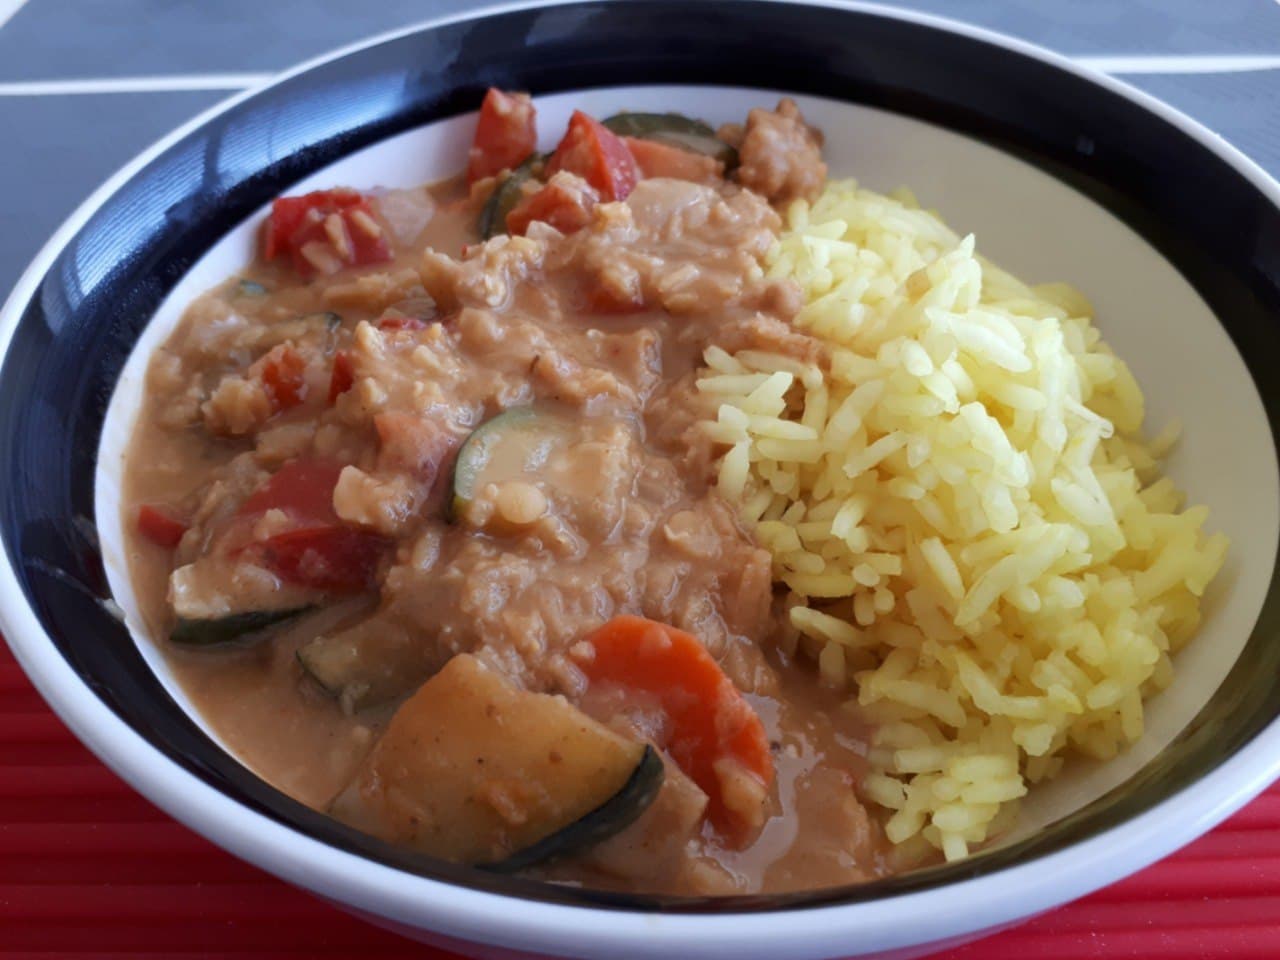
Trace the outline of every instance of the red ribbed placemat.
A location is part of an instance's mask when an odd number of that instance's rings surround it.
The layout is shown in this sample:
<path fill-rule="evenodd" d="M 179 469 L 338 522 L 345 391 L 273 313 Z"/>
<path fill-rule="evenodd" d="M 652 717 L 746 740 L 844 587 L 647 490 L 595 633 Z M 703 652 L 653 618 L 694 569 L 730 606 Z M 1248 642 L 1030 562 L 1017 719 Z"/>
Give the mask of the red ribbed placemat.
<path fill-rule="evenodd" d="M 256 960 L 330 955 L 443 960 L 455 956 L 420 946 L 362 922 L 231 857 L 161 813 L 112 774 L 70 735 L 26 680 L 5 646 L 0 642 L 0 958 L 36 957 L 89 958 L 223 957 Z M 1199 960 L 1218 957 L 1280 959 L 1280 785 L 1217 830 L 1160 864 L 1087 898 L 971 946 L 937 955 L 936 960 L 1092 960 L 1133 957 Z"/>

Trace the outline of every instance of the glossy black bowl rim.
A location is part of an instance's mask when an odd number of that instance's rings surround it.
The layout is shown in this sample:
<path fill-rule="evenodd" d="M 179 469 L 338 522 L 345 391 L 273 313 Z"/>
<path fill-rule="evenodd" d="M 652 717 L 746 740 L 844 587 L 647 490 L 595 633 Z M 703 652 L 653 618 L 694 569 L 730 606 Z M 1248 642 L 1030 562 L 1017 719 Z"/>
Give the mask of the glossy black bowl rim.
<path fill-rule="evenodd" d="M 1280 730 L 1272 723 L 1222 752 L 1222 763 L 1209 769 L 1196 787 L 1184 782 L 1119 825 L 1096 831 L 1083 841 L 1066 837 L 1025 864 L 1012 857 L 988 857 L 874 884 L 795 895 L 704 900 L 600 894 L 491 875 L 449 865 L 431 864 L 379 846 L 307 811 L 289 809 L 289 816 L 239 807 L 230 814 L 255 820 L 275 817 L 295 832 L 291 840 L 300 846 L 325 843 L 456 885 L 565 906 L 728 914 L 735 928 L 742 928 L 745 913 L 864 904 L 882 910 L 895 900 L 914 899 L 942 886 L 968 880 L 977 885 L 1002 880 L 1023 893 L 1013 910 L 989 910 L 981 923 L 960 923 L 966 929 L 1030 912 L 1084 891 L 1149 862 L 1212 825 L 1259 791 L 1280 771 Z M 171 757 L 164 774 L 184 783 L 182 791 L 166 789 L 148 767 L 161 760 L 142 731 L 119 728 L 123 721 L 97 697 L 83 696 L 90 684 L 75 675 L 64 656 L 44 656 L 56 647 L 26 599 L 5 596 L 0 618 L 18 657 L 41 690 L 78 735 L 164 809 L 247 858 L 322 893 L 383 915 L 412 914 L 411 903 L 389 914 L 385 898 L 314 873 L 316 860 L 281 865 L 281 852 L 236 839 L 234 821 L 225 821 L 214 831 L 202 815 L 185 808 L 183 790 L 196 789 L 214 806 L 218 799 L 237 806 L 209 784 L 208 772 Z M 784 8 L 858 17 L 867 25 L 906 32 L 923 30 L 944 44 L 965 40 L 990 45 L 992 53 L 1015 58 L 1084 87 L 1168 128 L 1168 133 L 1205 151 L 1217 165 L 1256 193 L 1262 206 L 1274 213 L 1280 189 L 1264 172 L 1191 121 L 1146 96 L 1025 43 L 930 16 L 860 4 L 834 6 L 777 4 L 763 0 L 729 0 L 705 4 L 703 9 L 782 17 Z M 148 151 L 104 186 L 72 217 L 37 258 L 4 309 L 0 337 L 11 338 L 55 259 L 94 212 L 152 160 L 210 121 L 283 84 L 377 46 L 450 26 L 550 10 L 565 12 L 592 10 L 621 18 L 623 6 L 588 3 L 502 7 L 425 24 L 369 40 L 310 63 L 257 90 L 247 92 L 203 114 Z M 1112 867 L 1095 863 L 1096 872 L 1084 879 L 1065 865 L 1053 892 L 1017 878 L 1028 867 L 1043 869 L 1086 846 L 1092 850 L 1129 848 L 1131 856 Z M 964 134 L 983 136 L 1025 158 L 1029 152 L 999 138 L 999 130 L 977 117 L 923 117 L 951 121 Z M 23 557 L 9 537 L 0 565 L 0 586 L 17 590 L 16 566 Z M 335 144 L 296 172 L 296 176 L 388 134 L 378 132 L 369 140 Z M 1072 182 L 1071 170 L 1034 156 L 1040 166 Z M 925 105 L 909 99 L 895 105 L 908 115 L 920 115 Z M 1133 851 L 1133 838 L 1142 834 L 1151 842 L 1144 852 Z M 657 0 L 627 6 L 655 11 L 666 7 Z M 1140 212 L 1120 210 L 1127 219 L 1141 219 Z M 6 343 L 6 370 L 13 367 Z M 487 891 L 483 899 L 500 905 Z"/>

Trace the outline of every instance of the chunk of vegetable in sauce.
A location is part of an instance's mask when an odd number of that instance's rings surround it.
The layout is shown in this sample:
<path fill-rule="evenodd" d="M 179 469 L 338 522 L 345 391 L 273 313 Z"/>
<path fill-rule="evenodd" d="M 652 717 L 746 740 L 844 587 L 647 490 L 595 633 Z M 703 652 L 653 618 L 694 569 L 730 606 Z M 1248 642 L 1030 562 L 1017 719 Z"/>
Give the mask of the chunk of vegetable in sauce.
<path fill-rule="evenodd" d="M 496 188 L 482 209 L 478 224 L 478 231 L 482 239 L 486 240 L 506 232 L 508 216 L 524 196 L 524 185 L 540 176 L 547 158 L 539 155 L 533 155 L 511 171 Z"/>
<path fill-rule="evenodd" d="M 302 403 L 306 397 L 306 362 L 302 354 L 288 345 L 282 344 L 272 348 L 262 359 L 262 382 L 276 412 L 288 410 Z"/>
<path fill-rule="evenodd" d="M 670 734 L 665 748 L 680 767 L 708 796 L 708 819 L 732 843 L 741 844 L 762 825 L 767 794 L 774 775 L 767 737 L 759 717 L 696 637 L 671 626 L 635 616 L 617 616 L 589 635 L 584 642 L 590 652 L 579 656 L 579 665 L 592 684 L 613 684 L 654 697 L 670 720 Z"/>
<path fill-rule="evenodd" d="M 243 516 L 263 513 L 272 509 L 280 509 L 298 522 L 336 519 L 332 504 L 333 491 L 344 466 L 339 462 L 317 458 L 298 458 L 285 463 L 241 505 L 239 513 Z"/>
<path fill-rule="evenodd" d="M 332 593 L 354 593 L 374 586 L 374 577 L 387 544 L 381 537 L 350 527 L 332 524 L 286 531 L 268 538 L 248 548 L 255 559 L 286 583 Z"/>
<path fill-rule="evenodd" d="M 732 169 L 738 162 L 737 151 L 729 144 L 719 138 L 711 127 L 703 121 L 672 113 L 623 112 L 602 120 L 604 126 L 624 139 L 635 154 L 635 150 L 631 141 L 638 140 L 668 145 L 685 151 L 703 155 L 718 161 L 724 169 Z M 645 170 L 645 176 L 658 176 Z M 644 166 L 637 155 L 637 162 Z"/>
<path fill-rule="evenodd" d="M 176 547 L 187 530 L 187 525 L 173 516 L 167 509 L 151 505 L 144 505 L 139 508 L 137 518 L 138 530 L 146 539 L 159 546 L 167 548 Z"/>
<path fill-rule="evenodd" d="M 465 518 L 478 493 L 488 484 L 501 484 L 519 480 L 529 468 L 546 461 L 551 448 L 572 442 L 573 434 L 568 424 L 557 416 L 528 407 L 516 407 L 496 416 L 473 431 L 459 451 L 453 474 L 453 491 L 450 500 L 450 517 L 457 519 Z"/>
<path fill-rule="evenodd" d="M 724 164 L 712 156 L 654 140 L 624 137 L 624 142 L 634 158 L 641 173 L 645 179 L 665 177 L 709 184 L 713 184 L 723 176 Z"/>
<path fill-rule="evenodd" d="M 566 133 L 548 162 L 547 169 L 549 175 L 564 170 L 577 174 L 595 189 L 605 201 L 624 200 L 634 188 L 639 179 L 635 160 L 619 137 L 593 118 L 581 111 L 574 111 Z"/>
<path fill-rule="evenodd" d="M 392 254 L 368 198 L 354 190 L 333 189 L 292 197 L 283 197 L 274 201 L 265 229 L 263 252 L 266 261 L 287 255 L 300 275 L 310 276 L 316 273 L 332 274 L 348 266 L 359 266 L 391 260 Z"/>
<path fill-rule="evenodd" d="M 536 146 L 536 110 L 529 96 L 523 93 L 508 93 L 495 88 L 489 88 L 482 103 L 473 144 L 468 155 L 467 178 L 468 184 L 518 166 L 531 156 Z"/>
<path fill-rule="evenodd" d="M 391 701 L 411 691 L 443 664 L 444 657 L 436 648 L 433 638 L 416 629 L 375 614 L 367 619 L 339 631 L 316 636 L 301 646 L 296 655 L 303 672 L 327 694 L 342 703 L 345 709 L 357 710 Z"/>
<path fill-rule="evenodd" d="M 590 221 L 592 212 L 600 199 L 599 193 L 581 177 L 562 171 L 552 176 L 549 182 L 534 193 L 525 195 L 506 217 L 506 224 L 510 234 L 523 235 L 534 220 L 544 222 L 565 234 L 572 233 L 585 227 Z"/>
<path fill-rule="evenodd" d="M 214 618 L 200 619 L 179 618 L 169 637 L 170 641 L 183 646 L 204 647 L 251 639 L 273 627 L 282 625 L 310 611 L 313 607 L 305 607 L 277 610 L 249 611 Z"/>
<path fill-rule="evenodd" d="M 341 522 L 333 508 L 333 493 L 343 466 L 328 460 L 300 458 L 286 463 L 240 507 L 239 518 L 246 519 L 274 510 L 282 511 L 291 522 L 291 528 L 244 547 L 247 558 L 269 569 L 287 583 L 327 592 L 348 593 L 365 589 L 370 585 L 386 545 L 383 538 Z"/>
<path fill-rule="evenodd" d="M 652 803 L 663 782 L 663 764 L 651 746 L 625 738 L 582 713 L 563 698 L 521 691 L 473 656 L 458 655 L 401 706 L 349 785 L 336 796 L 329 808 L 334 817 L 375 836 L 443 859 L 513 870 L 593 845 L 627 827 Z"/>

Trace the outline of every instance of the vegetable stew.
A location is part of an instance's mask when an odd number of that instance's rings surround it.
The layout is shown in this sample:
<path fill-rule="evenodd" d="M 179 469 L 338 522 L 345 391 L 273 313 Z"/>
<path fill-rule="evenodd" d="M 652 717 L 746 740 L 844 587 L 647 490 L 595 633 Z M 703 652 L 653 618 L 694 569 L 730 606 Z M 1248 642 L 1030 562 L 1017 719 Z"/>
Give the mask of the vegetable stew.
<path fill-rule="evenodd" d="M 781 224 L 775 205 L 814 192 L 825 179 L 820 137 L 788 102 L 721 130 L 679 115 L 627 114 L 598 119 L 577 111 L 549 154 L 537 154 L 536 108 L 525 94 L 488 91 L 464 175 L 417 189 L 360 191 L 344 186 L 276 200 L 263 226 L 260 254 L 243 272 L 197 299 L 149 366 L 146 398 L 126 466 L 132 574 L 145 615 L 191 697 L 225 742 L 258 774 L 299 800 L 370 833 L 426 854 L 571 883 L 638 891 L 707 895 L 796 889 L 868 880 L 891 869 L 881 828 L 858 799 L 868 740 L 860 718 L 776 645 L 785 599 L 772 588 L 771 560 L 713 488 L 713 444 L 696 426 L 716 405 L 694 385 L 704 350 L 762 349 L 813 362 L 821 350 L 789 323 L 802 302 L 793 282 L 766 278 L 760 265 Z"/>

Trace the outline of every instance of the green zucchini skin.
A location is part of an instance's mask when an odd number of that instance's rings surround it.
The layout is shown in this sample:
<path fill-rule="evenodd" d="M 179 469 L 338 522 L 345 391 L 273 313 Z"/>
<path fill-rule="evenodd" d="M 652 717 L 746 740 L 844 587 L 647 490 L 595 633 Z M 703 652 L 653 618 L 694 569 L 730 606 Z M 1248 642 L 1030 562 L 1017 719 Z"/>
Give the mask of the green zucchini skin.
<path fill-rule="evenodd" d="M 343 319 L 342 315 L 333 311 L 321 311 L 315 313 L 309 314 L 303 317 L 304 320 L 310 320 L 315 319 L 323 322 L 329 331 L 334 330 L 341 326 Z"/>
<path fill-rule="evenodd" d="M 450 522 L 456 522 L 465 511 L 468 504 L 475 498 L 477 478 L 487 463 L 494 443 L 498 443 L 507 431 L 528 429 L 536 424 L 541 415 L 533 408 L 528 406 L 510 408 L 484 422 L 469 435 L 459 450 L 452 475 L 451 491 L 446 501 L 446 519 Z"/>
<path fill-rule="evenodd" d="M 250 639 L 254 634 L 294 619 L 313 610 L 312 605 L 290 609 L 267 611 L 249 611 L 211 619 L 179 619 L 169 636 L 170 641 L 176 644 L 189 647 L 210 647 Z"/>
<path fill-rule="evenodd" d="M 584 817 L 499 862 L 481 865 L 485 869 L 501 873 L 516 872 L 537 864 L 583 851 L 615 835 L 636 821 L 654 801 L 663 784 L 665 773 L 663 761 L 652 745 L 646 744 L 641 758 L 632 775 L 618 792 Z"/>
<path fill-rule="evenodd" d="M 614 133 L 622 136 L 652 140 L 693 152 L 710 156 L 724 164 L 726 173 L 738 164 L 737 150 L 718 138 L 714 129 L 704 122 L 675 113 L 663 113 L 623 112 L 602 120 L 603 125 Z"/>
<path fill-rule="evenodd" d="M 507 233 L 506 218 L 521 197 L 524 183 L 539 176 L 548 156 L 535 153 L 509 173 L 507 177 L 497 186 L 481 211 L 478 223 L 479 236 L 484 240 Z"/>
<path fill-rule="evenodd" d="M 376 613 L 345 629 L 313 637 L 297 649 L 296 658 L 302 669 L 327 695 L 339 699 L 357 710 L 375 706 L 400 697 L 416 688 L 442 666 L 440 655 L 418 632 L 405 630 L 401 625 Z"/>
<path fill-rule="evenodd" d="M 334 697 L 340 696 L 345 688 L 344 670 L 336 663 L 337 649 L 327 635 L 310 639 L 298 649 L 295 656 L 302 669 L 327 694 Z"/>

